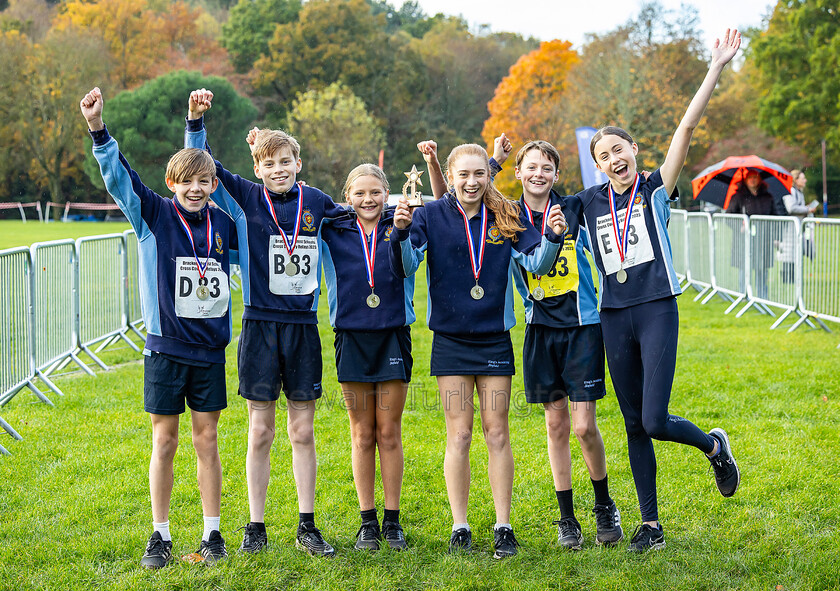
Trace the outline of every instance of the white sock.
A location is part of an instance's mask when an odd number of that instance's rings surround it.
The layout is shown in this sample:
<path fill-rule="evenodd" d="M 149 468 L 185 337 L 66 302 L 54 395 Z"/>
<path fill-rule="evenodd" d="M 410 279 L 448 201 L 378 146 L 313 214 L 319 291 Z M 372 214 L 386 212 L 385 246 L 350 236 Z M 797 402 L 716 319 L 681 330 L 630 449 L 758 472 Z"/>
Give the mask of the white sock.
<path fill-rule="evenodd" d="M 494 531 L 504 527 L 509 529 L 513 529 L 510 523 L 496 523 L 494 527 Z"/>
<path fill-rule="evenodd" d="M 203 516 L 204 524 L 204 531 L 202 539 L 204 541 L 209 541 L 209 537 L 212 531 L 219 531 L 220 525 L 220 516 L 213 517 Z"/>
<path fill-rule="evenodd" d="M 157 523 L 153 522 L 154 531 L 159 533 L 163 541 L 171 541 L 171 537 L 169 529 L 170 522 L 168 521 Z"/>
<path fill-rule="evenodd" d="M 467 531 L 471 531 L 468 523 L 454 523 L 452 527 L 453 532 L 459 529 L 466 529 Z"/>

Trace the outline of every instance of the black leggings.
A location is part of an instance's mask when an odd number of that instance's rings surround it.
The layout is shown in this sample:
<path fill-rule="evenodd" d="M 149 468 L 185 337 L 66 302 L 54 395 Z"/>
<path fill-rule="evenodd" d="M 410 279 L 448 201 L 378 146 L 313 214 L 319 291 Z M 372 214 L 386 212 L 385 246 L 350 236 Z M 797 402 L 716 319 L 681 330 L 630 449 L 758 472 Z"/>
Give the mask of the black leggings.
<path fill-rule="evenodd" d="M 689 444 L 708 454 L 714 449 L 714 439 L 688 420 L 668 413 L 668 408 L 675 369 L 679 324 L 676 298 L 667 298 L 620 309 L 603 309 L 600 314 L 608 365 L 612 381 L 624 419 L 628 440 L 628 452 L 643 521 L 658 521 L 658 512 L 656 490 L 656 462 L 652 439 Z"/>

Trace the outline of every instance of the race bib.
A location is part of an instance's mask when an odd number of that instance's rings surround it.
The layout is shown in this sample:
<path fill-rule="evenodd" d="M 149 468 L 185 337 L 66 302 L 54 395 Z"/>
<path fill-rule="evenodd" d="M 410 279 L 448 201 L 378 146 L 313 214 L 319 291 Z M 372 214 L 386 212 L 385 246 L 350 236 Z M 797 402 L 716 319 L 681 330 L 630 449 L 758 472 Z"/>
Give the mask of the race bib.
<path fill-rule="evenodd" d="M 631 216 L 630 226 L 627 230 L 627 250 L 625 254 L 624 269 L 654 260 L 654 254 L 642 207 L 634 207 Z M 610 214 L 596 218 L 596 239 L 606 275 L 612 275 L 622 268 L 621 261 L 616 242 L 616 234 L 614 230 Z M 616 213 L 619 227 L 624 229 L 624 221 L 626 214 L 626 209 Z"/>
<path fill-rule="evenodd" d="M 180 318 L 216 318 L 224 316 L 228 312 L 230 297 L 228 276 L 223 270 L 220 262 L 212 258 L 208 259 L 206 270 L 203 279 L 199 274 L 198 265 L 193 257 L 176 257 L 176 266 L 175 314 Z"/>
<path fill-rule="evenodd" d="M 553 267 L 548 273 L 539 279 L 536 274 L 528 273 L 528 289 L 531 293 L 538 285 L 545 291 L 546 298 L 559 296 L 570 292 L 577 291 L 579 284 L 579 273 L 574 240 L 568 237 L 564 242 Z"/>
<path fill-rule="evenodd" d="M 278 235 L 273 235 L 270 240 L 269 247 L 269 291 L 276 295 L 301 295 L 312 294 L 318 286 L 316 271 L 319 263 L 319 255 L 317 238 L 313 236 L 298 236 L 297 242 L 292 254 L 289 254 L 282 237 Z"/>

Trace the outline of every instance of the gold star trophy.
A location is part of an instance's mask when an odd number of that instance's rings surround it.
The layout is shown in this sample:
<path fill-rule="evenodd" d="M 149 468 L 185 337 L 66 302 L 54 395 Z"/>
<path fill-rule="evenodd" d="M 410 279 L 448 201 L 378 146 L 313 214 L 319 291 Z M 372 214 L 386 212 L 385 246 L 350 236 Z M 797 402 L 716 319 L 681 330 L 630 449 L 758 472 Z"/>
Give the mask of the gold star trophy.
<path fill-rule="evenodd" d="M 408 179 L 404 185 L 402 191 L 403 196 L 407 199 L 410 207 L 423 207 L 422 193 L 417 190 L 417 185 L 423 186 L 420 180 L 423 171 L 418 171 L 414 164 L 411 171 L 404 173 Z"/>

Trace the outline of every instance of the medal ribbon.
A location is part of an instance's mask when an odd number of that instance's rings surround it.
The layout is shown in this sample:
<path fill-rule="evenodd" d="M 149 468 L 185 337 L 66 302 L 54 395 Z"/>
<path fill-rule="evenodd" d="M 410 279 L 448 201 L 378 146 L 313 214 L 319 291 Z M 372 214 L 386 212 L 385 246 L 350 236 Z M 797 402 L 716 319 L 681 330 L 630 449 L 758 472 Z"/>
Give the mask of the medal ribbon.
<path fill-rule="evenodd" d="M 374 227 L 372 234 L 372 244 L 370 248 L 368 246 L 367 238 L 362 225 L 357 217 L 356 222 L 362 245 L 363 252 L 365 259 L 365 266 L 367 274 L 369 286 L 374 290 L 374 268 L 375 262 L 377 241 L 378 225 Z"/>
<path fill-rule="evenodd" d="M 481 237 L 480 250 L 476 261 L 476 256 L 474 242 L 470 230 L 467 216 L 461 205 L 456 198 L 455 203 L 464 220 L 466 234 L 471 265 L 476 284 L 478 284 L 480 273 L 483 262 L 486 241 L 485 239 L 487 228 L 487 221 L 486 208 L 482 201 L 480 213 L 481 219 Z"/>
<path fill-rule="evenodd" d="M 210 219 L 209 210 L 206 215 L 207 221 L 207 256 L 203 264 L 201 262 L 196 252 L 194 240 L 191 229 L 189 225 L 178 209 L 173 200 L 173 205 L 191 244 L 195 260 L 197 264 L 200 278 L 204 278 L 209 260 L 211 251 L 212 233 L 212 227 Z"/>
<path fill-rule="evenodd" d="M 546 203 L 543 213 L 542 228 L 541 232 L 543 236 L 546 230 L 548 213 L 550 206 L 550 197 Z M 534 218 L 531 209 L 523 199 L 523 203 L 526 214 L 530 222 L 534 225 Z M 541 279 L 541 275 L 536 275 L 536 278 L 539 282 Z"/>
<path fill-rule="evenodd" d="M 277 220 L 275 211 L 267 190 L 264 185 L 264 197 L 270 212 L 280 233 L 289 256 L 291 256 L 295 248 L 301 226 L 303 193 L 302 190 L 303 183 L 299 181 L 298 185 L 299 193 L 297 210 L 292 241 L 290 245 L 288 237 L 279 224 Z"/>
<path fill-rule="evenodd" d="M 637 173 L 631 193 L 629 202 L 625 212 L 625 219 L 623 232 L 618 227 L 618 222 L 616 213 L 615 196 L 611 185 L 608 185 L 608 198 L 613 228 L 621 263 L 625 262 L 624 261 L 627 248 L 628 233 L 633 207 L 640 183 L 641 176 Z"/>

